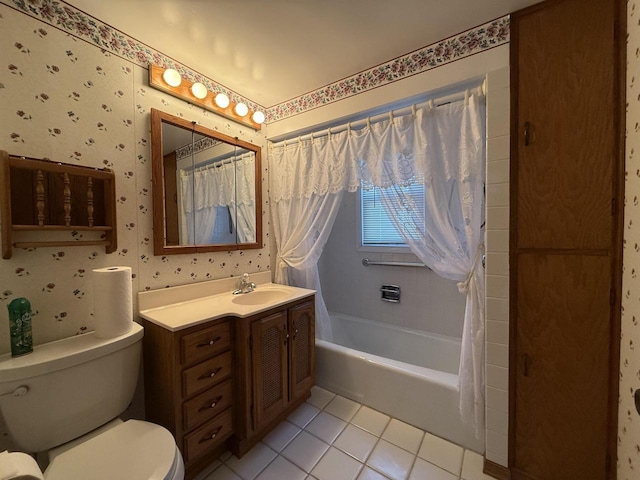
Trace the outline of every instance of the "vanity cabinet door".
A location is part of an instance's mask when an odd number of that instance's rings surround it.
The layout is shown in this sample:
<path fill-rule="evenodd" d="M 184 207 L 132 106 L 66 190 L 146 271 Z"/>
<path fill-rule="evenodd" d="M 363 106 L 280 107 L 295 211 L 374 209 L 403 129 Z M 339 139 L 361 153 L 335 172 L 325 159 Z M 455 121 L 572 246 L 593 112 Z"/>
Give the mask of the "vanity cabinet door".
<path fill-rule="evenodd" d="M 289 336 L 287 329 L 287 311 L 282 311 L 258 320 L 253 321 L 251 325 L 252 356 L 254 416 L 254 430 L 258 430 L 285 409 L 288 403 L 288 385 L 287 364 Z"/>
<path fill-rule="evenodd" d="M 314 318 L 315 310 L 313 302 L 308 302 L 289 309 L 289 321 L 290 343 L 289 356 L 290 374 L 290 401 L 294 401 L 307 393 L 315 382 L 315 325 Z"/>

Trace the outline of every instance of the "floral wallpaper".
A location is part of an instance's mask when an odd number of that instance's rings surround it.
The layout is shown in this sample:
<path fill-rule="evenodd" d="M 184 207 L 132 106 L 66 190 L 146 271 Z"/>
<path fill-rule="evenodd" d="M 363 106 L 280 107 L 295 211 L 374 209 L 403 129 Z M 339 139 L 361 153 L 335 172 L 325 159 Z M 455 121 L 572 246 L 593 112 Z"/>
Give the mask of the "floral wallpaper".
<path fill-rule="evenodd" d="M 625 227 L 623 250 L 623 284 L 619 399 L 618 438 L 618 480 L 634 480 L 640 477 L 640 417 L 634 405 L 634 391 L 640 387 L 640 278 L 640 233 L 638 229 L 640 225 L 640 98 L 640 5 L 634 0 L 627 3 L 627 94 L 625 190 L 625 208 L 624 217 Z"/>
<path fill-rule="evenodd" d="M 505 44 L 509 42 L 509 16 L 505 16 L 479 26 L 379 65 L 267 109 L 267 121 L 272 122 L 305 112 L 402 79 L 412 76 L 489 49 Z"/>
<path fill-rule="evenodd" d="M 167 68 L 173 68 L 179 71 L 182 77 L 194 82 L 201 82 L 211 91 L 225 92 L 233 102 L 243 102 L 252 110 L 265 110 L 257 104 L 209 78 L 198 73 L 148 46 L 68 4 L 63 1 L 53 0 L 2 0 L 0 3 L 4 3 L 22 12 L 70 34 L 80 40 L 127 60 L 132 64 L 146 68 L 149 62 Z"/>
<path fill-rule="evenodd" d="M 56 26 L 0 3 L 0 101 L 3 117 L 0 133 L 0 148 L 11 154 L 50 159 L 68 163 L 113 169 L 116 176 L 118 251 L 107 255 L 103 247 L 76 246 L 55 248 L 15 249 L 11 259 L 0 261 L 0 325 L 8 325 L 7 305 L 14 298 L 21 296 L 29 298 L 35 314 L 33 321 L 34 344 L 39 344 L 92 330 L 93 296 L 92 269 L 115 265 L 132 266 L 134 278 L 134 292 L 268 270 L 270 259 L 266 193 L 262 205 L 265 249 L 223 252 L 209 254 L 153 256 L 152 229 L 150 109 L 154 108 L 195 121 L 226 134 L 265 147 L 264 132 L 257 132 L 148 87 L 148 70 L 141 65 L 93 42 L 81 41 L 69 25 L 59 26 L 63 13 L 56 10 L 58 3 L 33 0 L 27 6 L 58 17 Z M 0 353 L 9 352 L 8 326 L 0 329 Z M 73 239 L 87 239 L 91 232 L 72 232 L 67 235 Z M 266 192 L 266 168 L 263 168 L 263 187 Z"/>

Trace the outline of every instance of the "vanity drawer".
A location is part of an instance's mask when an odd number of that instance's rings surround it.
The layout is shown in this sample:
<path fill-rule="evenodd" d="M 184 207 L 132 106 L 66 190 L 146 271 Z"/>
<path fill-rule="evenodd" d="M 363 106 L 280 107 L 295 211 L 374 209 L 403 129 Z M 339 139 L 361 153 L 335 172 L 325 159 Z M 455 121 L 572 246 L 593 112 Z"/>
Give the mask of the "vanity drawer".
<path fill-rule="evenodd" d="M 230 436 L 233 430 L 232 425 L 232 409 L 228 408 L 209 422 L 184 437 L 185 461 L 190 461 L 205 452 L 214 448 Z"/>
<path fill-rule="evenodd" d="M 184 430 L 188 430 L 201 423 L 215 416 L 231 405 L 232 397 L 232 386 L 230 379 L 200 394 L 183 404 L 184 420 Z"/>
<path fill-rule="evenodd" d="M 230 376 L 231 372 L 231 353 L 228 352 L 214 357 L 183 371 L 183 394 L 186 397 L 199 392 L 218 383 L 222 380 Z"/>
<path fill-rule="evenodd" d="M 230 346 L 230 322 L 226 321 L 202 330 L 189 334 L 183 336 L 181 340 L 181 356 L 182 364 L 188 364 L 199 361 L 227 350 Z"/>

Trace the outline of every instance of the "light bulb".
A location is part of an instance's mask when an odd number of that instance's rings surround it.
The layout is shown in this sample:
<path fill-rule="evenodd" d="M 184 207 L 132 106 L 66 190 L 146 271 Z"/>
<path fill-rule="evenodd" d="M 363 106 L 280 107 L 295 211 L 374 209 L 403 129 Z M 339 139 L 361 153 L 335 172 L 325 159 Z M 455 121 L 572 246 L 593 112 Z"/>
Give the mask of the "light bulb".
<path fill-rule="evenodd" d="M 207 91 L 206 87 L 202 83 L 196 82 L 191 87 L 191 91 L 194 96 L 199 99 L 204 99 L 207 95 Z"/>
<path fill-rule="evenodd" d="M 169 85 L 173 87 L 178 87 L 181 83 L 181 77 L 178 71 L 174 69 L 166 69 L 162 76 L 165 82 Z"/>
<path fill-rule="evenodd" d="M 261 124 L 265 121 L 265 117 L 264 113 L 260 111 L 256 111 L 252 116 L 253 121 L 257 124 Z"/>
<path fill-rule="evenodd" d="M 230 101 L 227 95 L 223 93 L 218 93 L 215 98 L 215 102 L 218 107 L 223 108 L 227 108 L 229 105 Z"/>
<path fill-rule="evenodd" d="M 235 111 L 240 117 L 244 117 L 248 112 L 248 107 L 243 103 L 238 103 L 235 107 Z"/>

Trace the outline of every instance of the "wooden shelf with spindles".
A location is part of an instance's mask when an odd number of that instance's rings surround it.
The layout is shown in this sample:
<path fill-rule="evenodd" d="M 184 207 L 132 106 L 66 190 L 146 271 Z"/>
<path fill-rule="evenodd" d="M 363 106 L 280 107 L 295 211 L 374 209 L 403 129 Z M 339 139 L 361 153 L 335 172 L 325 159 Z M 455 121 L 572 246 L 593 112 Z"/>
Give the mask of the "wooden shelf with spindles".
<path fill-rule="evenodd" d="M 0 149 L 0 212 L 2 255 L 4 259 L 12 258 L 12 247 L 25 248 L 104 245 L 108 254 L 117 250 L 117 241 L 115 187 L 114 171 L 55 162 L 50 160 L 13 156 Z M 14 234 L 21 232 L 53 233 L 70 231 L 99 232 L 100 239 L 74 240 L 17 240 Z"/>

